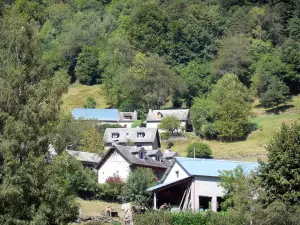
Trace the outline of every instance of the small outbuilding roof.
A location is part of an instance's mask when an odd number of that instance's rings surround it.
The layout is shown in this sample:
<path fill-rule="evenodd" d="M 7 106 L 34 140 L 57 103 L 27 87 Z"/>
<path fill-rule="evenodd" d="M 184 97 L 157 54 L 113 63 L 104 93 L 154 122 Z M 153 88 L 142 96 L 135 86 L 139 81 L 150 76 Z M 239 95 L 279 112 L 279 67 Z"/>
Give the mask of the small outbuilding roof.
<path fill-rule="evenodd" d="M 78 151 L 70 150 L 65 150 L 69 153 L 68 154 L 74 157 L 79 161 L 83 162 L 96 163 L 96 164 L 100 162 L 101 158 L 98 154 L 94 153 Z"/>
<path fill-rule="evenodd" d="M 184 170 L 191 176 L 208 176 L 217 177 L 221 174 L 218 172 L 226 170 L 227 171 L 234 170 L 236 167 L 241 166 L 244 172 L 244 173 L 248 174 L 252 171 L 253 171 L 258 167 L 258 163 L 252 162 L 233 161 L 227 160 L 204 159 L 180 157 L 176 157 L 175 159 Z"/>
<path fill-rule="evenodd" d="M 179 109 L 161 110 L 154 110 L 150 109 L 148 113 L 146 121 L 149 122 L 156 122 L 160 121 L 166 116 L 176 116 L 178 120 L 183 121 L 187 121 L 189 118 L 189 109 Z"/>
<path fill-rule="evenodd" d="M 159 184 L 155 186 L 148 188 L 147 191 L 160 190 L 166 189 L 168 188 L 179 184 L 182 183 L 192 180 L 192 177 L 187 177 L 185 178 L 179 179 L 172 181 L 164 183 Z"/>
<path fill-rule="evenodd" d="M 113 121 L 117 122 L 119 120 L 118 109 L 91 109 L 79 108 L 75 108 L 72 110 L 72 114 L 75 119 L 91 120 L 108 121 Z"/>

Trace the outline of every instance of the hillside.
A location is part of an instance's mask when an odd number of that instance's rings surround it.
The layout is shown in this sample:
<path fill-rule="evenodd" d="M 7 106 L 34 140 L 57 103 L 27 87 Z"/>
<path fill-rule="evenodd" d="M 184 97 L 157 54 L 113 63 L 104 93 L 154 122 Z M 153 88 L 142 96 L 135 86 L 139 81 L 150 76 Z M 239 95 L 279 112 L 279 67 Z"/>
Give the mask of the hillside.
<path fill-rule="evenodd" d="M 209 145 L 212 148 L 214 157 L 220 159 L 227 159 L 251 161 L 255 161 L 259 159 L 266 160 L 266 152 L 265 147 L 274 134 L 274 133 L 278 131 L 283 123 L 289 124 L 300 119 L 299 111 L 300 113 L 300 96 L 294 96 L 292 100 L 288 105 L 289 107 L 281 115 L 266 114 L 265 109 L 257 106 L 257 102 L 254 102 L 252 111 L 255 116 L 252 120 L 258 125 L 258 129 L 249 134 L 245 141 L 228 142 L 212 141 L 202 140 L 196 137 L 192 137 L 184 141 L 174 141 L 173 150 L 178 152 L 181 156 L 185 156 L 185 149 L 187 148 L 188 144 L 194 141 L 203 141 Z M 97 108 L 106 107 L 105 98 L 102 92 L 101 85 L 86 86 L 76 83 L 71 85 L 70 85 L 68 93 L 63 96 L 63 108 L 71 112 L 72 108 L 77 107 L 83 107 L 86 97 L 92 97 L 97 101 Z M 162 148 L 164 149 L 167 145 L 163 141 Z"/>
<path fill-rule="evenodd" d="M 105 100 L 104 96 L 102 92 L 101 85 L 96 85 L 88 86 L 77 83 L 74 83 L 69 86 L 68 94 L 67 92 L 62 98 L 63 103 L 62 108 L 64 110 L 71 112 L 73 108 L 81 108 L 84 106 L 85 102 L 88 97 L 93 97 L 95 100 L 97 104 L 96 105 L 97 108 L 103 108 L 107 106 Z"/>

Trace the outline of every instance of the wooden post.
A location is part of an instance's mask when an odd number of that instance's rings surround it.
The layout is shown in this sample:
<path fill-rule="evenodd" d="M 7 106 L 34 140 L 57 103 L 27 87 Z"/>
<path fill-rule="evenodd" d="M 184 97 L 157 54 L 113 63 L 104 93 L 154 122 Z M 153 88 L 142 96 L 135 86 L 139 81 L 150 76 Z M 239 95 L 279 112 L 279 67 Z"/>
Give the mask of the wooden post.
<path fill-rule="evenodd" d="M 153 208 L 156 209 L 157 209 L 157 204 L 156 206 L 157 200 L 156 192 L 154 192 L 153 203 Z"/>

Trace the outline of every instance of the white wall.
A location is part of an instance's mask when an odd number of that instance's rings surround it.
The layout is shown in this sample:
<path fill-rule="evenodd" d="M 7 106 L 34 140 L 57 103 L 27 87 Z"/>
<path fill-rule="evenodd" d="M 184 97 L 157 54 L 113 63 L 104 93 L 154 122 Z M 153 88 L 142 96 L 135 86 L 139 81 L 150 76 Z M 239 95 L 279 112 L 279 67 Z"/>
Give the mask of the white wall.
<path fill-rule="evenodd" d="M 105 183 L 106 179 L 109 177 L 114 175 L 114 173 L 118 174 L 125 182 L 127 178 L 130 171 L 129 163 L 126 161 L 125 161 L 123 157 L 116 152 L 114 150 L 114 153 L 106 160 L 102 166 L 98 171 L 98 182 L 101 183 Z"/>
<path fill-rule="evenodd" d="M 192 193 L 192 203 L 193 201 L 192 208 L 196 211 L 200 210 L 199 209 L 199 196 L 203 196 L 212 197 L 211 208 L 214 211 L 218 210 L 217 209 L 217 197 L 221 197 L 224 195 L 224 191 L 222 187 L 219 186 L 219 181 L 221 180 L 217 177 L 216 177 L 197 176 L 196 178 L 195 176 L 194 182 L 190 185 L 192 185 L 191 189 Z"/>
<path fill-rule="evenodd" d="M 131 128 L 131 124 L 132 126 L 133 122 L 119 122 L 119 126 L 120 125 L 127 128 Z M 125 127 L 125 125 L 126 125 L 126 126 Z"/>
<path fill-rule="evenodd" d="M 181 179 L 188 177 L 188 175 L 176 161 L 175 163 L 171 169 L 164 182 L 163 183 L 171 182 L 176 180 Z M 177 172 L 178 170 L 178 178 L 177 175 L 176 170 Z"/>
<path fill-rule="evenodd" d="M 160 122 L 147 122 L 147 123 L 146 127 L 149 128 L 158 128 L 158 124 L 159 126 Z M 186 122 L 184 121 L 185 122 L 180 122 L 180 128 L 183 127 L 185 130 L 186 126 Z M 163 130 L 159 129 L 159 132 L 164 132 Z M 179 132 L 181 132 L 181 131 L 179 128 Z"/>

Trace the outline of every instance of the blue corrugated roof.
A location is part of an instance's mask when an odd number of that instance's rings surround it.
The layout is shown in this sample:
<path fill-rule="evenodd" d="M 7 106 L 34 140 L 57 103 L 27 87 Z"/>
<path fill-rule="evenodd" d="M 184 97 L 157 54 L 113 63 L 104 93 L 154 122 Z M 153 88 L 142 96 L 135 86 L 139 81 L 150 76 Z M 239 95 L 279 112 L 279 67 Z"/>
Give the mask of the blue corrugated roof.
<path fill-rule="evenodd" d="M 175 157 L 176 161 L 192 176 L 194 175 L 203 176 L 214 176 L 216 177 L 220 175 L 219 171 L 228 170 L 232 170 L 236 168 L 237 166 L 241 166 L 243 169 L 244 173 L 248 174 L 249 173 L 254 170 L 258 167 L 258 163 L 251 162 L 233 161 L 225 160 L 203 159 L 198 159 L 182 157 Z"/>
<path fill-rule="evenodd" d="M 79 108 L 75 108 L 72 110 L 72 114 L 75 119 L 93 120 L 110 121 L 118 121 L 118 109 L 91 109 Z"/>

